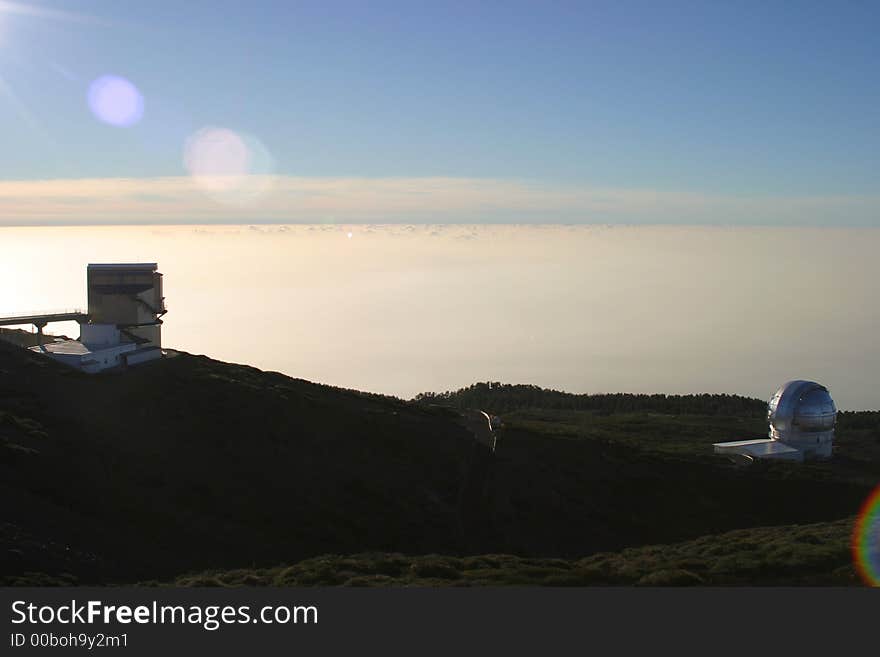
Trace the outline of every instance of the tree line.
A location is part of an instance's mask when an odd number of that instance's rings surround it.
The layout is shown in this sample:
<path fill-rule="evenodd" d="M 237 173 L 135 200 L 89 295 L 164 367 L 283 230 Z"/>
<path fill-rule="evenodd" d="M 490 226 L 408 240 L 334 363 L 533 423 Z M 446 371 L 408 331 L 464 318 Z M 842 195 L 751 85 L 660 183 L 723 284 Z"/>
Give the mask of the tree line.
<path fill-rule="evenodd" d="M 497 382 L 480 382 L 458 390 L 438 393 L 428 392 L 421 393 L 413 399 L 417 403 L 442 405 L 457 408 L 476 408 L 487 409 L 495 413 L 503 413 L 526 408 L 535 408 L 561 410 L 586 410 L 601 413 L 651 412 L 667 414 L 720 415 L 730 415 L 750 417 L 765 417 L 767 412 L 767 401 L 730 394 L 698 394 L 678 395 L 622 393 L 590 394 L 576 394 L 524 384 L 508 384 Z"/>

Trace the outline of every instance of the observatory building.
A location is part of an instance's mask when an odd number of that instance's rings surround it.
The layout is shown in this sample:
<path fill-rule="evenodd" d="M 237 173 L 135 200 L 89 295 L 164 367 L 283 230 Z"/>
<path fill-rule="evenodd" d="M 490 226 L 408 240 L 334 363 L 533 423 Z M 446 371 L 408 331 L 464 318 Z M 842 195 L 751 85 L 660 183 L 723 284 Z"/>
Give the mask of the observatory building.
<path fill-rule="evenodd" d="M 795 380 L 785 384 L 773 395 L 768 404 L 769 438 L 765 439 L 728 442 L 714 444 L 715 453 L 750 462 L 756 459 L 778 459 L 800 461 L 816 459 L 826 459 L 831 457 L 837 411 L 835 404 L 827 388 L 816 382 Z"/>
<path fill-rule="evenodd" d="M 75 317 L 47 315 L 37 318 L 44 327 L 47 321 L 62 321 L 73 318 L 80 323 L 80 338 L 76 340 L 59 339 L 32 347 L 32 351 L 45 354 L 56 360 L 90 373 L 137 364 L 161 358 L 161 318 L 166 312 L 162 290 L 162 276 L 155 263 L 131 264 L 89 264 L 87 270 L 88 308 L 86 313 L 79 312 Z"/>
<path fill-rule="evenodd" d="M 89 323 L 114 325 L 121 331 L 121 341 L 161 348 L 161 318 L 166 312 L 162 290 L 162 274 L 158 272 L 156 263 L 139 264 L 89 264 L 87 270 L 88 307 Z"/>

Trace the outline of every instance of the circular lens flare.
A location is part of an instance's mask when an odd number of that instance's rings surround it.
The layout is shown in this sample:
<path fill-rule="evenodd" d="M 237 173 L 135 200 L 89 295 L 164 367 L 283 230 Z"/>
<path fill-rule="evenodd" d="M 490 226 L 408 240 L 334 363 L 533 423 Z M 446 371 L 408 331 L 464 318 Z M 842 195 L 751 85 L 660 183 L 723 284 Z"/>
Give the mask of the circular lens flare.
<path fill-rule="evenodd" d="M 88 92 L 88 105 L 95 117 L 105 123 L 120 127 L 126 127 L 134 125 L 142 119 L 144 111 L 144 103 L 142 95 L 135 85 L 125 78 L 113 75 L 106 75 L 96 79 L 90 84 Z"/>
<path fill-rule="evenodd" d="M 860 576 L 865 583 L 870 586 L 880 587 L 880 486 L 878 486 L 865 501 L 855 523 L 852 542 L 853 558 Z"/>
<path fill-rule="evenodd" d="M 184 165 L 198 186 L 204 191 L 219 201 L 234 203 L 246 203 L 261 195 L 271 186 L 273 165 L 271 157 L 260 141 L 249 135 L 240 134 L 226 128 L 206 127 L 187 138 L 184 150 Z"/>
<path fill-rule="evenodd" d="M 250 154 L 243 140 L 231 130 L 219 128 L 206 128 L 195 133 L 187 142 L 184 155 L 184 162 L 189 172 L 209 188 L 220 189 L 236 183 L 238 178 L 247 175 L 250 167 Z"/>

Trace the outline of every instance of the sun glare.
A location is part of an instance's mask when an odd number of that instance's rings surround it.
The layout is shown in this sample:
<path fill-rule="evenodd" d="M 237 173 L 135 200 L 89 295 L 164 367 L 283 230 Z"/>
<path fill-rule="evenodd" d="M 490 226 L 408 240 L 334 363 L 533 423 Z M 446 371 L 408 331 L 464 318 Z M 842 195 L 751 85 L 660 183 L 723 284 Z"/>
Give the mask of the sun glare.
<path fill-rule="evenodd" d="M 78 13 L 42 7 L 38 5 L 15 2 L 4 0 L 0 0 L 0 14 L 16 14 L 30 17 L 73 22 L 90 23 L 100 23 L 105 22 L 94 17 Z"/>

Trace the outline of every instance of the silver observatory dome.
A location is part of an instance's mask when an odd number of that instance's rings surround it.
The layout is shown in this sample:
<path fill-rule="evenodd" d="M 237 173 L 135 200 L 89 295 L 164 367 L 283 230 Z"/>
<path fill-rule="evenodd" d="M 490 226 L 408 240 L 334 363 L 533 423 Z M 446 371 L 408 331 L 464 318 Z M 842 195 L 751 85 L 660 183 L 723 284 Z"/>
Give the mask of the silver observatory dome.
<path fill-rule="evenodd" d="M 783 385 L 770 400 L 768 406 L 768 418 L 770 425 L 769 437 L 804 451 L 805 455 L 820 458 L 830 457 L 837 412 L 835 404 L 827 388 L 815 382 L 800 380 L 793 380 Z"/>

